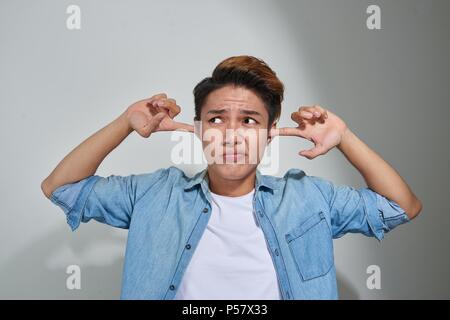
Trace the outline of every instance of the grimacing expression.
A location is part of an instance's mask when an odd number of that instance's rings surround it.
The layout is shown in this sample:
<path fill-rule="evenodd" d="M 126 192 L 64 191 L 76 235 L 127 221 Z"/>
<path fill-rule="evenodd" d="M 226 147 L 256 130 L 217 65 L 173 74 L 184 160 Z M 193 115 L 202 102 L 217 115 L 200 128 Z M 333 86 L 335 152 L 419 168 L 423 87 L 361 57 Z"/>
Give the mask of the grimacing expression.
<path fill-rule="evenodd" d="M 269 115 L 263 101 L 252 91 L 243 87 L 229 85 L 213 91 L 209 94 L 201 110 L 200 121 L 196 122 L 196 133 L 201 132 L 201 137 L 204 153 L 208 163 L 209 169 L 228 179 L 241 179 L 253 171 L 259 163 L 264 153 L 265 148 L 268 143 L 268 127 Z"/>

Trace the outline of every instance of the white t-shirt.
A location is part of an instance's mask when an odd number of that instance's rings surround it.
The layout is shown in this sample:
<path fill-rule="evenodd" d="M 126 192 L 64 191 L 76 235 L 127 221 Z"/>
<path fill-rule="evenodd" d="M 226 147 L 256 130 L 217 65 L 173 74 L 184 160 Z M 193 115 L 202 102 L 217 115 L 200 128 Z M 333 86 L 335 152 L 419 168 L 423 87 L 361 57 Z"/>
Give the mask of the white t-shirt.
<path fill-rule="evenodd" d="M 209 299 L 213 300 L 230 299 L 245 300 L 243 299 L 279 300 L 280 296 L 276 273 L 263 233 L 254 215 L 253 204 L 254 189 L 249 193 L 243 196 L 233 197 L 224 196 L 211 193 L 213 199 L 211 217 L 186 270 L 175 298 L 179 300 L 196 299 Z"/>

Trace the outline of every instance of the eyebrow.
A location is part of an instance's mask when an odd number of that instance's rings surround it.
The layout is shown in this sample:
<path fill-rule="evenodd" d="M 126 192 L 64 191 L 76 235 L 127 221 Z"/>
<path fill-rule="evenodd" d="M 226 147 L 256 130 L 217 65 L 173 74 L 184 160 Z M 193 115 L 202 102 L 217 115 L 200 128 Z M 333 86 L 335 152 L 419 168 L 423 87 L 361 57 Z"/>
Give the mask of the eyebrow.
<path fill-rule="evenodd" d="M 262 116 L 261 113 L 258 112 L 254 110 L 243 109 L 239 109 L 240 113 L 242 114 L 251 115 L 255 115 Z M 207 114 L 222 114 L 228 112 L 228 109 L 212 109 L 208 111 Z"/>

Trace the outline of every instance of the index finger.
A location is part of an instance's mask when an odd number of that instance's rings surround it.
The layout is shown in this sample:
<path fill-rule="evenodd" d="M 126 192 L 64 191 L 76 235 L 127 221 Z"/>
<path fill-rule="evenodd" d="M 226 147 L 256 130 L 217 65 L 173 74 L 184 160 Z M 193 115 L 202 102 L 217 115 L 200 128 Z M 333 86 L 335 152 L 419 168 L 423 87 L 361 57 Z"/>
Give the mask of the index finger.
<path fill-rule="evenodd" d="M 283 128 L 279 128 L 271 129 L 270 131 L 270 135 L 271 137 L 280 136 L 297 136 L 305 138 L 304 134 L 303 134 L 299 128 L 289 127 L 285 127 Z"/>

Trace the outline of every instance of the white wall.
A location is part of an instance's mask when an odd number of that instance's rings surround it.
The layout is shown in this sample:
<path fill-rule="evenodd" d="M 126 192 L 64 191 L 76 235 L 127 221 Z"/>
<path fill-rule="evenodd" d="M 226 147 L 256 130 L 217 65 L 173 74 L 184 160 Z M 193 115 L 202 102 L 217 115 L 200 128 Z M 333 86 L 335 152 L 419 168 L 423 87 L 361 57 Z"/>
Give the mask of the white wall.
<path fill-rule="evenodd" d="M 126 232 L 92 222 L 71 233 L 61 210 L 44 197 L 39 184 L 66 154 L 88 136 L 114 119 L 131 103 L 159 92 L 166 92 L 176 98 L 182 108 L 179 120 L 187 122 L 193 118 L 193 88 L 198 81 L 209 74 L 218 62 L 231 55 L 248 54 L 264 58 L 287 85 L 281 125 L 291 125 L 290 114 L 301 105 L 318 103 L 341 116 L 352 130 L 396 168 L 424 203 L 423 213 L 417 220 L 394 231 L 381 243 L 359 235 L 351 235 L 334 242 L 341 297 L 353 299 L 402 298 L 450 298 L 449 280 L 450 258 L 446 245 L 450 240 L 448 210 L 449 153 L 448 143 L 450 47 L 448 39 L 450 5 L 448 1 L 360 1 L 356 0 L 324 1 L 172 1 L 8 1 L 0 2 L 0 105 L 1 155 L 0 298 L 119 298 Z M 166 133 L 159 133 L 147 140 L 133 134 L 106 159 L 97 172 L 101 175 L 150 172 L 171 165 L 170 150 L 174 143 Z M 293 167 L 301 168 L 309 174 L 322 176 L 335 182 L 359 187 L 364 185 L 362 178 L 336 149 L 312 162 L 296 154 L 310 143 L 294 138 L 283 138 L 280 142 L 282 154 L 278 176 Z M 65 267 L 76 263 L 82 268 L 82 290 L 67 290 Z M 366 267 L 372 264 L 380 265 L 382 274 L 382 290 L 368 290 L 366 286 Z M 371 31 L 366 28 L 366 8 L 370 3 L 381 6 L 381 30 Z M 81 7 L 81 30 L 69 31 L 66 27 L 66 7 L 75 3 Z M 189 175 L 201 168 L 183 166 Z"/>

